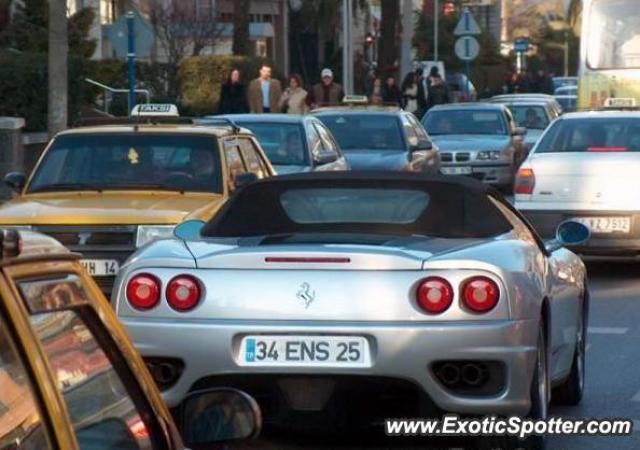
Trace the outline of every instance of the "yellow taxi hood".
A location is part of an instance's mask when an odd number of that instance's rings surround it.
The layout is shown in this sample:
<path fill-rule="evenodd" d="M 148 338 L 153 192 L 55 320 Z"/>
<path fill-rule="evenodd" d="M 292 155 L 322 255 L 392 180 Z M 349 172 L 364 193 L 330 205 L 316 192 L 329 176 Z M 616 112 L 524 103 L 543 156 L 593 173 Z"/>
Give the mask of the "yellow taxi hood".
<path fill-rule="evenodd" d="M 86 192 L 31 194 L 18 197 L 0 206 L 0 225 L 44 225 L 71 224 L 75 225 L 90 224 L 124 225 L 149 224 L 178 224 L 186 215 L 195 210 L 217 209 L 223 201 L 223 196 L 218 194 L 165 192 L 139 192 L 105 191 L 101 193 Z"/>

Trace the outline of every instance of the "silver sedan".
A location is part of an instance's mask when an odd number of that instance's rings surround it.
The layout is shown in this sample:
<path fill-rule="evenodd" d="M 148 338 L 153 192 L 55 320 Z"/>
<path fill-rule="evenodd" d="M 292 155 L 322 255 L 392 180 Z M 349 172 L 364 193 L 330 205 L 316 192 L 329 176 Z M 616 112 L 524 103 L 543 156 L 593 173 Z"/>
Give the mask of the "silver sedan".
<path fill-rule="evenodd" d="M 175 239 L 157 241 L 139 250 L 120 271 L 113 295 L 114 307 L 151 369 L 170 406 L 177 406 L 189 391 L 219 384 L 243 387 L 260 401 L 267 421 L 295 424 L 302 417 L 314 424 L 354 418 L 433 416 L 445 412 L 545 417 L 552 390 L 559 402 L 579 403 L 583 389 L 588 290 L 584 264 L 562 244 L 584 241 L 590 234 L 588 227 L 572 221 L 560 225 L 557 238 L 543 243 L 526 221 L 490 187 L 471 179 L 455 177 L 426 177 L 414 174 L 335 172 L 284 176 L 247 185 L 207 224 L 189 220 L 177 228 Z"/>

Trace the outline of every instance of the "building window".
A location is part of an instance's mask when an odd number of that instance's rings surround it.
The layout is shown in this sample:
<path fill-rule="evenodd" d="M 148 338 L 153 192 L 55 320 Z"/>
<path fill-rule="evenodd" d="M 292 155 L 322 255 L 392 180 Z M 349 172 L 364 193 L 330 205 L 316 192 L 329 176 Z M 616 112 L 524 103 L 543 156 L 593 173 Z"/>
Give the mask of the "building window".
<path fill-rule="evenodd" d="M 219 17 L 219 21 L 223 23 L 232 23 L 233 21 L 233 14 L 231 13 L 221 13 Z"/>
<path fill-rule="evenodd" d="M 256 40 L 256 56 L 261 57 L 267 57 L 267 53 L 268 49 L 267 47 L 267 43 L 265 39 L 260 39 Z"/>
<path fill-rule="evenodd" d="M 211 19 L 213 16 L 213 0 L 196 0 L 196 11 L 197 19 Z"/>

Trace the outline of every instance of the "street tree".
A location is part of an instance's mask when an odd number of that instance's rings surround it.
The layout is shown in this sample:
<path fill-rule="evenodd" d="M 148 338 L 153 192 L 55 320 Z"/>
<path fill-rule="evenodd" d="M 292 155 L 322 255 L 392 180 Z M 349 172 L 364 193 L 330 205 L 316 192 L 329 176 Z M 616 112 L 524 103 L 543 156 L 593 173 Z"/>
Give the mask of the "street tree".
<path fill-rule="evenodd" d="M 232 50 L 234 55 L 242 55 L 249 56 L 251 55 L 250 46 L 250 32 L 249 28 L 250 24 L 250 0 L 234 0 L 233 23 L 233 33 Z"/>

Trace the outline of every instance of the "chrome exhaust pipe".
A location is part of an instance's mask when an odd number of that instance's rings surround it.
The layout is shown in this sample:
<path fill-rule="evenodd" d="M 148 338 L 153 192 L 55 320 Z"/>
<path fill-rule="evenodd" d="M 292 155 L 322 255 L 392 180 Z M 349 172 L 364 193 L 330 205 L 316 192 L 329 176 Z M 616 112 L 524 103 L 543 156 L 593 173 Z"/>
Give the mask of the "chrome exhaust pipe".
<path fill-rule="evenodd" d="M 173 383 L 176 379 L 178 375 L 178 371 L 174 365 L 169 363 L 164 362 L 162 363 L 154 364 L 150 365 L 152 374 L 154 379 L 158 385 L 167 385 Z"/>
<path fill-rule="evenodd" d="M 438 372 L 440 380 L 447 386 L 452 386 L 456 384 L 460 381 L 461 377 L 460 370 L 458 366 L 453 364 L 448 363 L 442 365 Z"/>

